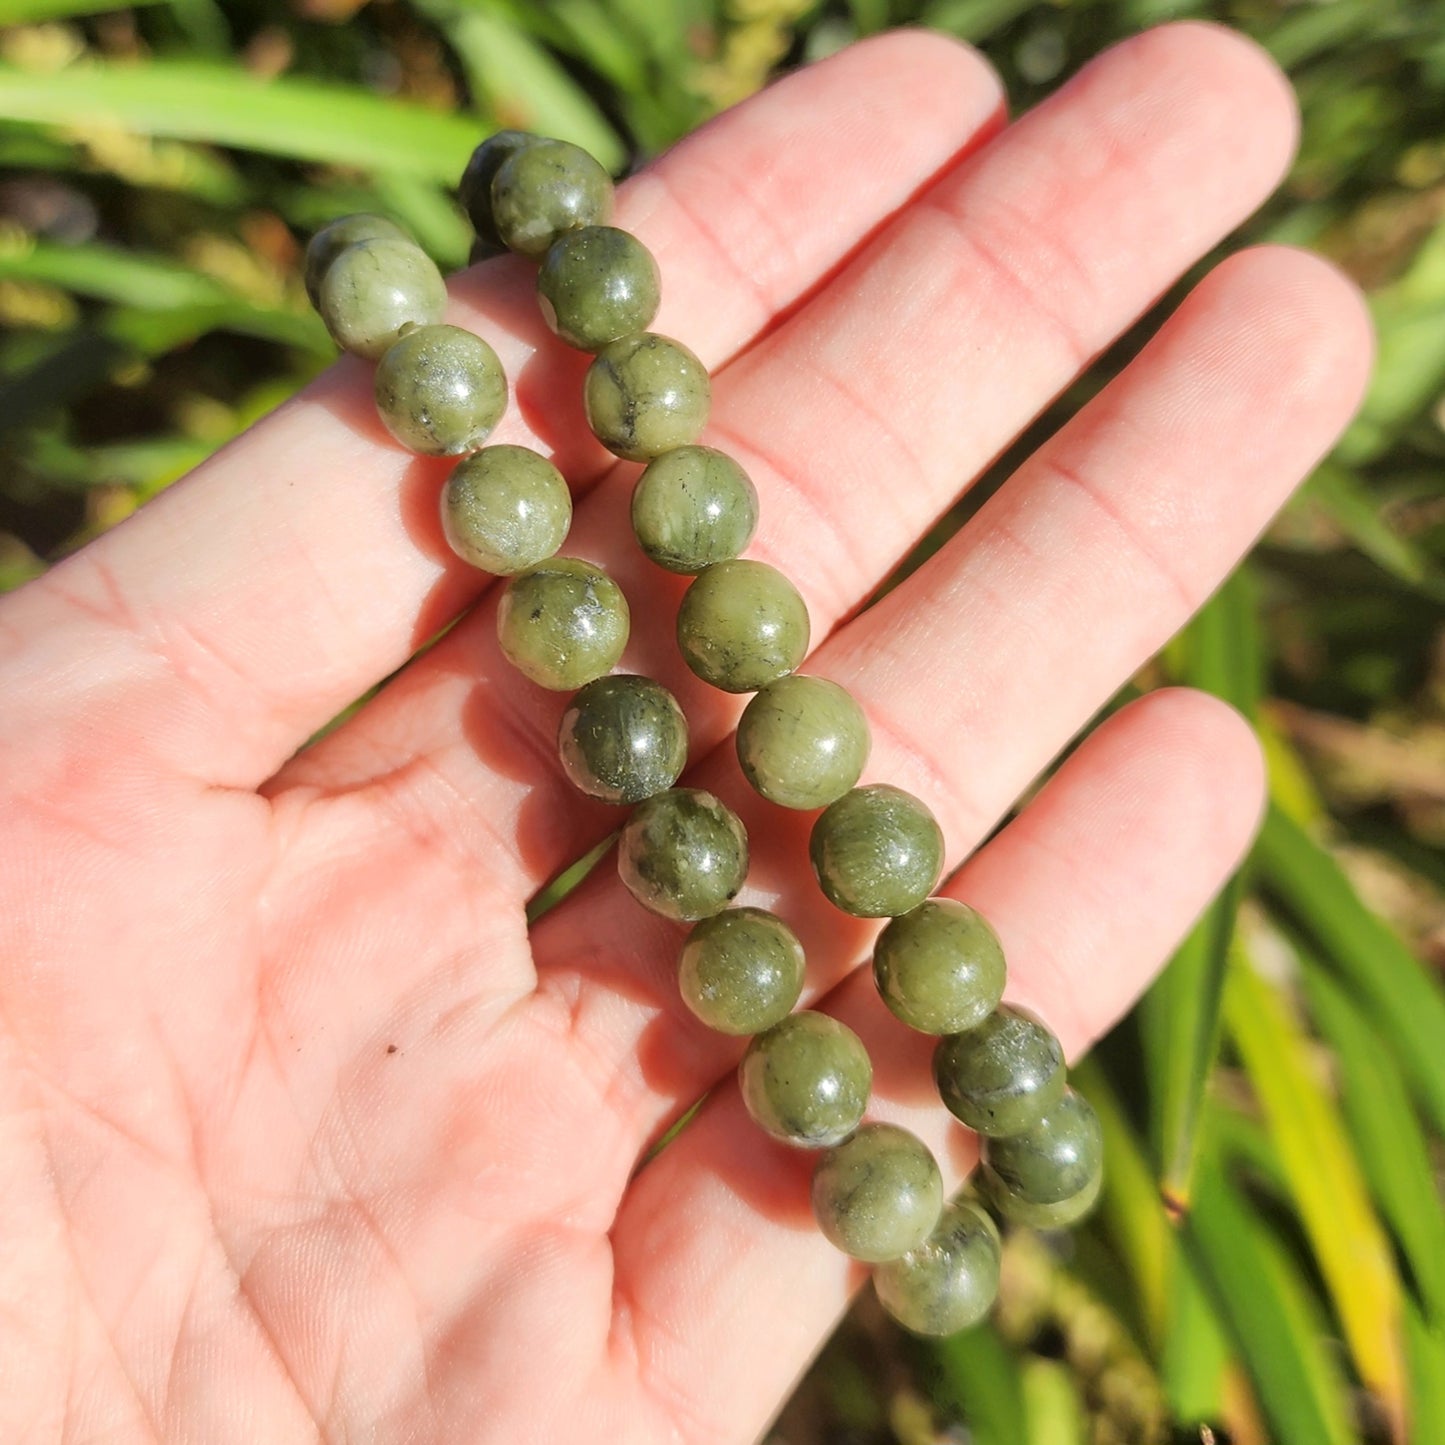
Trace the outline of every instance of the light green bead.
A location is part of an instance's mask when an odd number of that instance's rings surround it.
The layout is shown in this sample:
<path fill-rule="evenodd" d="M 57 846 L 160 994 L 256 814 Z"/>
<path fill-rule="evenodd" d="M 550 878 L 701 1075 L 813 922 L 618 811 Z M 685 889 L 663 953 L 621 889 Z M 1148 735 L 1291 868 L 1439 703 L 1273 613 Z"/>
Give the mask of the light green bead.
<path fill-rule="evenodd" d="M 597 353 L 584 378 L 584 408 L 589 426 L 604 446 L 625 459 L 643 461 L 695 441 L 707 422 L 712 392 L 705 365 L 680 342 L 645 331 L 612 342 Z"/>
<path fill-rule="evenodd" d="M 1078 1192 L 1062 1200 L 1050 1203 L 1037 1203 L 1007 1188 L 994 1176 L 985 1163 L 980 1166 L 977 1181 L 980 1198 L 1001 1217 L 1014 1224 L 1042 1230 L 1064 1229 L 1077 1223 L 1089 1214 L 1096 1204 L 1102 1191 L 1103 1179 L 1102 1166 Z"/>
<path fill-rule="evenodd" d="M 931 892 L 941 876 L 944 854 L 942 831 L 930 810 L 915 796 L 885 783 L 853 789 L 827 808 L 816 821 L 810 839 L 810 857 L 823 892 L 839 909 L 859 917 L 898 916 L 918 906 Z"/>
<path fill-rule="evenodd" d="M 573 230 L 603 224 L 610 218 L 613 201 L 613 183 L 601 165 L 577 146 L 557 140 L 538 140 L 513 150 L 496 169 L 491 186 L 491 216 L 498 236 L 513 251 L 540 258 L 560 235 Z"/>
<path fill-rule="evenodd" d="M 617 339 L 645 330 L 655 316 L 660 302 L 660 276 L 655 259 L 643 244 L 625 231 L 605 226 L 591 226 L 560 236 L 546 252 L 537 280 L 540 308 L 549 327 L 567 343 L 582 350 L 596 352 Z"/>
<path fill-rule="evenodd" d="M 819 1162 L 812 1180 L 812 1200 L 815 1217 L 824 1235 L 838 1248 L 852 1257 L 872 1264 L 893 1260 L 922 1245 L 938 1224 L 945 1200 L 940 1169 L 927 1145 L 907 1130 L 885 1123 L 865 1124 L 849 1138 L 829 1151 Z"/>
<path fill-rule="evenodd" d="M 559 728 L 559 752 L 565 771 L 580 791 L 606 802 L 631 805 L 672 787 L 687 761 L 688 731 L 685 716 L 670 692 L 649 678 L 624 674 L 600 678 L 578 691 L 563 715 Z"/>
<path fill-rule="evenodd" d="M 374 394 L 381 419 L 395 439 L 418 453 L 435 456 L 459 455 L 479 450 L 501 419 L 507 404 L 507 382 L 500 362 L 493 348 L 479 336 L 452 325 L 431 325 L 412 330 L 391 345 L 378 362 L 374 379 Z"/>
<path fill-rule="evenodd" d="M 967 1032 L 941 1039 L 933 1057 L 933 1074 L 943 1103 L 963 1124 L 986 1136 L 1004 1137 L 1031 1128 L 1059 1102 L 1066 1084 L 1066 1066 L 1059 1041 L 1046 1027 L 1022 1011 L 1005 1005 Z"/>
<path fill-rule="evenodd" d="M 721 451 L 698 445 L 680 446 L 655 458 L 640 475 L 632 497 L 631 520 L 641 550 L 656 564 L 675 573 L 695 574 L 715 563 L 736 558 L 747 548 L 758 521 L 758 497 L 752 482 L 740 465 Z"/>
<path fill-rule="evenodd" d="M 736 749 L 742 771 L 754 788 L 767 800 L 796 810 L 826 807 L 856 785 L 870 751 L 870 731 L 862 709 L 844 688 L 825 679 L 802 674 L 779 678 L 759 691 L 743 712 L 736 732 Z"/>
<path fill-rule="evenodd" d="M 675 788 L 649 798 L 634 811 L 619 837 L 618 868 L 621 881 L 645 908 L 676 921 L 695 921 L 720 912 L 739 893 L 748 869 L 748 840 L 742 821 L 715 796 L 699 789 Z"/>
<path fill-rule="evenodd" d="M 438 268 L 420 248 L 406 240 L 381 238 L 356 243 L 341 251 L 329 264 L 320 282 L 317 309 L 334 340 L 342 349 L 370 359 L 378 358 L 409 329 L 438 323 L 446 302 L 446 287 Z"/>
<path fill-rule="evenodd" d="M 679 990 L 684 1001 L 693 1014 L 710 1027 L 730 1035 L 747 1035 L 762 1032 L 783 1020 L 796 1004 L 804 981 L 805 963 L 802 946 L 787 925 L 772 913 L 756 908 L 730 908 L 698 923 L 689 936 L 679 959 Z"/>
<path fill-rule="evenodd" d="M 441 493 L 441 519 L 446 540 L 456 554 L 474 566 L 501 576 L 523 572 L 554 555 L 566 538 L 572 518 L 572 502 L 566 482 L 554 465 L 531 449 L 513 445 L 493 445 L 465 459 L 453 469 Z"/>
<path fill-rule="evenodd" d="M 872 1279 L 880 1304 L 895 1321 L 914 1334 L 935 1337 L 951 1336 L 980 1322 L 988 1313 L 998 1294 L 1002 1247 L 997 1227 L 986 1211 L 971 1201 L 961 1200 L 948 1204 L 932 1234 L 917 1248 L 874 1269 Z"/>
<path fill-rule="evenodd" d="M 629 607 L 620 588 L 601 568 L 576 558 L 556 557 L 512 578 L 503 591 L 497 614 L 498 637 L 505 656 L 527 677 L 544 688 L 564 691 L 579 688 L 610 671 L 620 658 L 628 639 L 630 623 Z"/>
<path fill-rule="evenodd" d="M 993 1200 L 1007 1217 L 1032 1224 L 1045 1217 L 1051 1225 L 1066 1221 L 1076 1207 L 1081 1214 L 1096 1196 L 1102 1172 L 1103 1140 L 1099 1120 L 1086 1100 L 1070 1087 L 1044 1117 L 1020 1133 L 986 1140 L 983 1172 Z"/>
<path fill-rule="evenodd" d="M 739 1067 L 739 1084 L 745 1107 L 758 1126 L 775 1138 L 802 1148 L 824 1148 L 840 1143 L 856 1129 L 867 1106 L 872 1076 L 871 1062 L 865 1046 L 855 1033 L 837 1020 L 813 1011 L 795 1012 L 753 1039 Z"/>
<path fill-rule="evenodd" d="M 811 632 L 807 608 L 796 588 L 780 571 L 764 563 L 743 558 L 711 565 L 690 585 L 680 605 L 676 623 L 677 641 L 685 661 L 695 674 L 717 688 L 733 693 L 757 690 L 794 670 L 806 655 Z"/>
<path fill-rule="evenodd" d="M 304 284 L 313 308 L 319 305 L 320 286 L 327 270 L 339 254 L 350 246 L 363 241 L 390 239 L 415 244 L 409 234 L 398 224 L 383 216 L 367 213 L 361 213 L 340 218 L 328 224 L 314 234 L 306 248 L 304 272 Z"/>
<path fill-rule="evenodd" d="M 536 143 L 540 138 L 529 133 L 509 129 L 496 132 L 481 143 L 473 152 L 458 186 L 458 199 L 472 224 L 478 243 L 486 249 L 489 256 L 507 249 L 496 229 L 492 208 L 492 184 L 498 170 L 505 161 L 522 148 Z"/>
<path fill-rule="evenodd" d="M 1006 967 L 1002 948 L 987 921 L 973 909 L 954 899 L 932 898 L 891 921 L 876 942 L 873 963 L 875 982 L 887 1006 L 904 1024 L 929 1034 L 960 1034 L 982 1023 L 999 1003 L 1006 980 Z"/>

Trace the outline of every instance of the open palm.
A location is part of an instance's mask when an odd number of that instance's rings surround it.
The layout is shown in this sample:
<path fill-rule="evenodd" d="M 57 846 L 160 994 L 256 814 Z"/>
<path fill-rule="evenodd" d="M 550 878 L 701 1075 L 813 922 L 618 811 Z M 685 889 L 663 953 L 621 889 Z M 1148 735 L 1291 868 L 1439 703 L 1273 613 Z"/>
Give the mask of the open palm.
<path fill-rule="evenodd" d="M 862 1279 L 810 1226 L 805 1159 L 750 1129 L 728 1079 L 740 1042 L 707 1033 L 676 1003 L 671 971 L 682 931 L 638 909 L 606 867 L 528 931 L 527 899 L 616 826 L 619 815 L 570 791 L 552 752 L 562 697 L 526 685 L 499 659 L 488 578 L 459 565 L 441 541 L 435 503 L 445 465 L 404 455 L 375 422 L 365 367 L 346 360 L 190 478 L 0 607 L 0 918 L 0 1438 L 6 1441 L 733 1442 L 753 1439 Z M 847 620 L 961 489 L 1104 346 L 1265 197 L 1289 159 L 1294 123 L 1285 84 L 1254 49 L 1193 25 L 1149 33 L 1112 52 L 1020 123 L 1005 127 L 997 83 L 976 55 L 934 36 L 894 33 L 799 73 L 708 126 L 621 189 L 619 218 L 658 255 L 666 287 L 658 329 L 686 341 L 718 372 L 709 441 L 736 455 L 758 484 L 764 521 L 751 553 L 784 568 L 806 596 L 819 645 L 808 667 L 846 684 L 867 707 L 876 741 L 868 773 L 925 797 L 961 861 L 1075 732 L 1214 588 L 1347 419 L 1368 366 L 1368 333 L 1355 293 L 1321 262 L 1283 249 L 1240 254 L 1204 280 L 1127 372 L 1032 457 L 962 533 L 877 607 Z M 1114 716 L 947 886 L 993 919 L 1011 960 L 1011 997 L 1039 1011 L 1076 1053 L 1124 1009 L 1245 848 L 1259 808 L 1259 761 L 1245 726 L 1207 697 L 1164 691 Z M 635 634 L 624 665 L 674 687 L 692 722 L 694 777 L 740 809 L 754 836 L 749 894 L 793 921 L 809 953 L 809 993 L 859 1029 L 876 1058 L 876 1110 L 929 1138 L 955 1182 L 971 1163 L 970 1143 L 931 1094 L 928 1041 L 892 1021 L 859 974 L 872 929 L 826 908 L 805 866 L 807 821 L 747 798 L 726 740 L 739 704 L 689 678 L 670 640 L 681 583 L 636 555 L 624 520 L 634 468 L 609 463 L 581 424 L 579 358 L 541 329 L 527 266 L 507 258 L 455 280 L 452 318 L 492 339 L 514 381 L 514 406 L 496 437 L 552 452 L 584 496 L 567 550 L 604 563 L 630 596 Z M 473 610 L 342 726 L 298 753 L 306 738 L 470 605 Z M 656 1138 L 709 1088 L 699 1117 L 639 1171 Z"/>

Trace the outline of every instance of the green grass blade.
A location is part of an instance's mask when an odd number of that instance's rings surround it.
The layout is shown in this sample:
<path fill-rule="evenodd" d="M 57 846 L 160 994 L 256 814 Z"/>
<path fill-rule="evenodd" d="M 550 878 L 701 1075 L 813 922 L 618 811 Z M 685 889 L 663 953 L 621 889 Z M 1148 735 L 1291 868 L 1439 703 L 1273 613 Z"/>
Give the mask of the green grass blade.
<path fill-rule="evenodd" d="M 118 8 L 117 0 L 0 0 L 0 26 L 14 26 L 81 17 L 113 11 Z M 127 8 L 136 8 L 161 3 L 161 0 L 131 0 Z"/>
<path fill-rule="evenodd" d="M 1396 1439 L 1405 1414 L 1406 1385 L 1401 1342 L 1402 1291 L 1389 1241 L 1373 1209 L 1348 1132 L 1312 1068 L 1310 1041 L 1290 1014 L 1281 996 L 1242 959 L 1231 971 L 1225 998 L 1225 1022 L 1259 1101 L 1301 1221 L 1360 1376 L 1396 1427 Z"/>
<path fill-rule="evenodd" d="M 106 124 L 147 135 L 209 142 L 301 160 L 357 167 L 367 171 L 395 171 L 453 186 L 484 127 L 476 120 L 431 110 L 352 88 L 296 78 L 261 79 L 234 67 L 186 61 L 156 60 L 137 65 L 90 63 L 47 74 L 0 66 L 0 118 L 72 128 Z"/>
<path fill-rule="evenodd" d="M 1307 965 L 1304 982 L 1311 1013 L 1324 1039 L 1332 1046 L 1341 1075 L 1341 1102 L 1361 1164 L 1383 1217 L 1396 1235 L 1431 1321 L 1445 1327 L 1445 1215 L 1434 1179 L 1429 1148 L 1398 1067 L 1384 1038 L 1374 1029 L 1345 989 L 1316 964 Z"/>
<path fill-rule="evenodd" d="M 1406 1303 L 1406 1338 L 1412 1382 L 1412 1439 L 1421 1442 L 1445 1441 L 1445 1325 L 1427 1323 L 1411 1301 Z"/>
<path fill-rule="evenodd" d="M 1445 1135 L 1445 995 L 1388 925 L 1366 907 L 1335 860 L 1279 808 L 1271 807 L 1253 857 L 1261 883 L 1363 1003 L 1381 1034 L 1389 1039 L 1415 1095 L 1424 1106 L 1434 1131 Z"/>
<path fill-rule="evenodd" d="M 991 1323 L 987 1323 L 942 1340 L 917 1340 L 914 1345 L 914 1356 L 931 1397 L 950 1419 L 967 1422 L 970 1440 L 976 1445 L 1018 1445 L 1026 1439 L 1023 1391 L 1018 1360 L 999 1338 Z"/>
<path fill-rule="evenodd" d="M 1026 1445 L 1085 1445 L 1085 1428 L 1076 1380 L 1067 1365 L 1060 1362 L 1034 1357 L 1025 1364 L 1022 1373 L 1022 1389 L 1026 1422 Z"/>
<path fill-rule="evenodd" d="M 218 280 L 170 260 L 97 244 L 60 245 L 38 242 L 14 252 L 0 251 L 0 278 L 35 281 L 62 287 L 76 295 L 154 310 L 222 304 L 232 295 Z"/>

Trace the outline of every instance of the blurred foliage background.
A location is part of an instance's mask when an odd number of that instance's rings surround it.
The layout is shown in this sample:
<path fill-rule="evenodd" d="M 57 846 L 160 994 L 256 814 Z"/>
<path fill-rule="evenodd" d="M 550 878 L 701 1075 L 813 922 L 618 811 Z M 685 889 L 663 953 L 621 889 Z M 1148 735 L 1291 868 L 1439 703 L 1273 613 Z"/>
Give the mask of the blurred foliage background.
<path fill-rule="evenodd" d="M 864 1299 L 825 1351 L 773 1429 L 776 1445 L 1136 1442 L 1445 1442 L 1445 1219 L 1439 1190 L 1445 1120 L 1445 612 L 1445 0 L 311 0 L 162 0 L 116 9 L 103 0 L 0 0 L 0 586 L 13 587 L 131 510 L 287 396 L 331 358 L 297 274 L 305 235 L 332 216 L 362 208 L 395 214 L 448 266 L 463 262 L 468 236 L 448 190 L 475 141 L 498 124 L 530 127 L 578 141 L 619 170 L 642 160 L 776 72 L 889 25 L 926 23 L 980 44 L 1004 73 L 1021 110 L 1119 36 L 1167 19 L 1204 15 L 1254 34 L 1293 75 L 1304 110 L 1304 145 L 1290 182 L 1240 239 L 1286 239 L 1330 254 L 1370 291 L 1381 338 L 1380 366 L 1364 413 L 1249 561 L 1135 686 L 1182 680 L 1223 694 L 1255 719 L 1270 758 L 1272 806 L 1255 854 L 1146 999 L 1079 1072 L 1109 1134 L 1111 1181 L 1097 1219 L 1065 1240 L 1017 1232 L 1008 1240 L 1002 1301 L 992 1324 L 938 1345 L 906 1340 Z M 1081 381 L 928 541 L 936 546 L 1034 443 L 1113 373 L 1156 324 L 1156 314 Z"/>

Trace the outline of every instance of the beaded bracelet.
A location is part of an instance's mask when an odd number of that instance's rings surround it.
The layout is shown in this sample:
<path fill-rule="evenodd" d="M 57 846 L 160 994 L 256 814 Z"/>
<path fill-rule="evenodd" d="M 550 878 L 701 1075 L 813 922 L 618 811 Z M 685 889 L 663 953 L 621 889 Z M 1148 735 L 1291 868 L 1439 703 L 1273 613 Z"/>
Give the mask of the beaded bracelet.
<path fill-rule="evenodd" d="M 692 672 L 727 693 L 753 693 L 736 730 L 740 770 L 761 797 L 784 808 L 817 811 L 809 852 L 822 893 L 844 913 L 886 919 L 871 960 L 878 992 L 907 1026 L 938 1038 L 932 1068 L 943 1104 L 985 1142 L 978 1177 L 963 1196 L 946 1203 L 940 1168 L 923 1140 L 892 1124 L 865 1121 L 873 1070 L 862 1040 L 838 1020 L 797 1006 L 806 966 L 797 935 L 771 911 L 731 906 L 748 872 L 748 839 L 740 818 L 709 792 L 675 785 L 688 759 L 688 723 L 672 693 L 650 678 L 612 673 L 630 636 L 628 601 L 603 568 L 558 554 L 571 524 L 571 494 L 554 465 L 527 447 L 483 445 L 506 408 L 506 382 L 495 352 L 479 336 L 439 322 L 446 290 L 438 269 L 397 225 L 379 216 L 350 216 L 319 231 L 307 249 L 306 288 L 340 347 L 376 360 L 375 394 L 382 421 L 401 444 L 428 455 L 462 457 L 442 488 L 442 522 L 449 545 L 470 564 L 507 578 L 496 617 L 502 651 L 525 676 L 546 689 L 576 691 L 562 717 L 557 745 L 564 773 L 587 796 L 635 808 L 619 835 L 618 874 L 641 905 L 691 927 L 677 972 L 682 1001 L 708 1027 L 750 1040 L 738 1071 L 748 1113 L 769 1136 L 820 1153 L 810 1191 L 819 1228 L 842 1252 L 871 1265 L 878 1299 L 900 1324 L 920 1334 L 949 1335 L 982 1319 L 998 1291 L 1000 1233 L 980 1200 L 1014 1223 L 1056 1228 L 1081 1218 L 1097 1199 L 1102 1179 L 1102 1134 L 1091 1106 L 1068 1086 L 1060 1043 L 1038 1019 L 1003 1003 L 1005 958 L 989 923 L 963 902 L 932 895 L 944 871 L 942 829 L 921 799 L 888 784 L 859 785 L 871 743 L 862 707 L 837 683 L 797 672 L 811 641 L 808 611 L 794 585 L 774 567 L 742 557 L 758 522 L 758 494 L 743 469 L 723 452 L 697 444 L 711 405 L 707 368 L 680 342 L 648 331 L 661 299 L 657 262 L 637 239 L 609 225 L 614 187 L 603 167 L 575 145 L 503 130 L 475 150 L 459 188 L 477 237 L 472 259 L 509 250 L 540 260 L 537 291 L 545 322 L 567 344 L 594 355 L 583 385 L 587 423 L 617 457 L 646 463 L 632 494 L 632 529 L 645 556 L 671 572 L 694 576 L 677 611 L 677 645 Z"/>

